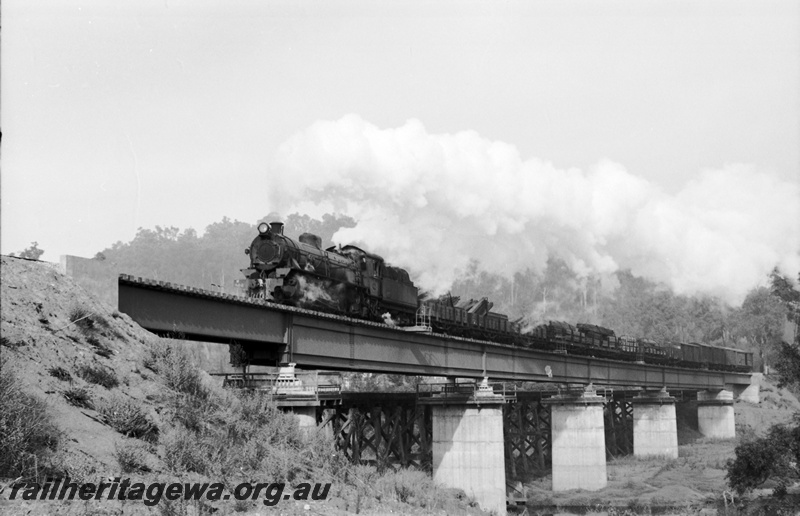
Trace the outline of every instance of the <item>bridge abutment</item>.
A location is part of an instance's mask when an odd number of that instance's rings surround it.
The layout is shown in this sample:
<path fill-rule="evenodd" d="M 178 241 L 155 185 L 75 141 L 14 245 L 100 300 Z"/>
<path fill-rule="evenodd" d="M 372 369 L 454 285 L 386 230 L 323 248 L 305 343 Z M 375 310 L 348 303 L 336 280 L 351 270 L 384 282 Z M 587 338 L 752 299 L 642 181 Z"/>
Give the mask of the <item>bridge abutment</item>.
<path fill-rule="evenodd" d="M 677 422 L 676 417 L 675 398 L 670 396 L 664 388 L 660 391 L 655 393 L 643 393 L 631 400 L 633 407 L 633 434 L 634 456 L 639 457 L 657 457 L 678 458 Z"/>
<path fill-rule="evenodd" d="M 754 373 L 751 377 L 751 383 L 748 385 L 734 384 L 725 387 L 733 391 L 734 398 L 753 404 L 758 404 L 760 401 L 760 385 L 763 378 L 763 373 Z"/>
<path fill-rule="evenodd" d="M 698 429 L 701 434 L 706 437 L 729 439 L 735 437 L 735 426 L 733 400 L 733 392 L 729 390 L 725 390 L 713 391 L 707 390 L 705 391 L 698 391 L 697 395 L 698 405 L 697 409 L 698 419 Z"/>
<path fill-rule="evenodd" d="M 500 515 L 506 515 L 506 497 L 503 424 L 503 399 L 499 401 L 482 401 L 478 404 L 472 401 L 460 404 L 432 405 L 432 456 L 434 481 L 448 486 L 463 489 L 467 495 L 474 498 L 483 510 Z"/>
<path fill-rule="evenodd" d="M 603 407 L 606 398 L 597 395 L 595 391 L 588 389 L 580 395 L 556 395 L 545 401 L 551 406 L 552 458 L 552 491 L 562 491 L 572 489 L 599 490 L 607 486 L 606 454 Z"/>

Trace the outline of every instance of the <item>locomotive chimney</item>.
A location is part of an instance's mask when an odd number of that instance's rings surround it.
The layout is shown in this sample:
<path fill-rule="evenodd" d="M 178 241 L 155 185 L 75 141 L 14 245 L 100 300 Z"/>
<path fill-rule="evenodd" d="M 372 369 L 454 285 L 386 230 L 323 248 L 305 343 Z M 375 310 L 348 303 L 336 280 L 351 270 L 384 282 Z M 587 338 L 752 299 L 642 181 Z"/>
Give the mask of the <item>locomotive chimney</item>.
<path fill-rule="evenodd" d="M 270 225 L 270 231 L 274 234 L 278 234 L 282 235 L 283 233 L 283 228 L 284 224 L 281 222 L 271 222 Z"/>

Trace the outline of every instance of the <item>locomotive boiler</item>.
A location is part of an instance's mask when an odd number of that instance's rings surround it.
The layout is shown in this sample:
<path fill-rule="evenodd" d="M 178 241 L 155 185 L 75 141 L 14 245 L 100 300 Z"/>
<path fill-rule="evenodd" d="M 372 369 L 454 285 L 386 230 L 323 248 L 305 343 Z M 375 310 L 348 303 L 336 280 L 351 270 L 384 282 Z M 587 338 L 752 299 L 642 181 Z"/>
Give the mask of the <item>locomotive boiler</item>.
<path fill-rule="evenodd" d="M 320 237 L 309 233 L 302 234 L 296 241 L 283 234 L 283 224 L 279 222 L 265 223 L 258 224 L 258 235 L 244 252 L 250 257 L 250 267 L 241 271 L 246 275 L 246 296 L 268 299 L 276 302 L 374 320 L 382 320 L 387 314 L 400 325 L 413 320 L 418 306 L 418 291 L 405 270 L 386 264 L 383 258 L 352 245 L 322 249 Z"/>

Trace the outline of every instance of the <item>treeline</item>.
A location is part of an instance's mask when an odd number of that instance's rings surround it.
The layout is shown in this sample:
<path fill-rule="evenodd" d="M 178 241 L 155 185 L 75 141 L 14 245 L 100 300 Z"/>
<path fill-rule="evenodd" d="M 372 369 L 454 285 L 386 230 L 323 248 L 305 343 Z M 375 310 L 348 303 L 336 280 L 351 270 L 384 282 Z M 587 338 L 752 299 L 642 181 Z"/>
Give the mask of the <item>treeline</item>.
<path fill-rule="evenodd" d="M 630 271 L 621 271 L 609 277 L 581 277 L 558 258 L 551 258 L 542 272 L 528 270 L 507 278 L 481 271 L 475 263 L 451 288 L 452 295 L 471 298 L 487 297 L 496 304 L 493 309 L 532 326 L 548 320 L 563 320 L 571 323 L 588 322 L 612 328 L 619 334 L 664 341 L 701 342 L 756 351 L 757 362 L 775 363 L 787 310 L 786 306 L 766 286 L 752 289 L 741 307 L 732 307 L 716 297 L 677 295 L 665 286 L 633 275 Z M 120 272 L 207 289 L 236 293 L 235 281 L 243 277 L 240 271 L 249 264 L 244 250 L 256 235 L 257 222 L 279 220 L 285 223 L 285 233 L 294 238 L 307 231 L 320 236 L 325 247 L 332 245 L 332 235 L 341 228 L 356 226 L 351 218 L 325 214 L 321 220 L 298 214 L 282 217 L 274 212 L 252 223 L 225 218 L 206 227 L 202 236 L 193 229 L 157 226 L 154 230 L 140 228 L 132 242 L 118 242 L 98 253 L 94 259 L 109 261 Z M 770 281 L 774 288 L 793 289 L 793 282 L 774 272 Z"/>
<path fill-rule="evenodd" d="M 558 258 L 551 258 L 541 273 L 530 270 L 516 274 L 510 279 L 480 271 L 476 265 L 452 287 L 451 294 L 463 297 L 487 297 L 494 302 L 493 311 L 508 314 L 511 319 L 521 319 L 531 326 L 551 320 L 561 320 L 572 323 L 587 322 L 614 329 L 617 334 L 652 339 L 658 341 L 699 342 L 756 351 L 757 365 L 775 363 L 787 314 L 786 305 L 772 292 L 777 289 L 793 291 L 793 282 L 774 271 L 765 281 L 769 285 L 752 289 L 740 307 L 733 307 L 716 297 L 705 295 L 678 295 L 666 286 L 634 275 L 628 270 L 620 271 L 609 277 L 580 277 Z"/>
<path fill-rule="evenodd" d="M 341 228 L 355 226 L 354 221 L 348 217 L 340 217 L 326 214 L 322 220 L 313 219 L 306 215 L 294 214 L 284 218 L 274 212 L 253 223 L 232 220 L 227 217 L 206 227 L 201 236 L 192 227 L 182 231 L 178 228 L 156 226 L 155 230 L 140 228 L 132 241 L 125 243 L 119 241 L 96 254 L 94 258 L 113 264 L 114 268 L 122 273 L 207 289 L 214 289 L 232 293 L 236 292 L 235 280 L 243 277 L 240 270 L 247 267 L 250 261 L 243 251 L 257 235 L 257 223 L 264 221 L 281 221 L 285 223 L 285 233 L 294 237 L 308 231 L 321 237 L 324 246 L 330 246 L 333 234 Z"/>

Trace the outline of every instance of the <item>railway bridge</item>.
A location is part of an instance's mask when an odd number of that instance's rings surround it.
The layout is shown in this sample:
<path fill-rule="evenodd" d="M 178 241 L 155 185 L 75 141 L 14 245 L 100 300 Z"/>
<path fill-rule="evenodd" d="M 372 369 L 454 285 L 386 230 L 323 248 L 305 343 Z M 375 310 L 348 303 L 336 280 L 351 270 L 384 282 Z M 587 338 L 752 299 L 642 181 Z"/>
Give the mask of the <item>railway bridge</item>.
<path fill-rule="evenodd" d="M 409 442 L 430 442 L 433 477 L 438 482 L 463 489 L 487 510 L 506 513 L 506 465 L 509 461 L 507 442 L 518 444 L 510 454 L 510 464 L 524 468 L 533 461 L 549 460 L 552 468 L 553 490 L 580 489 L 597 490 L 606 486 L 607 427 L 616 423 L 631 426 L 634 456 L 678 457 L 675 393 L 691 393 L 697 405 L 698 428 L 704 436 L 734 438 L 734 397 L 758 402 L 758 386 L 748 373 L 685 368 L 565 354 L 400 328 L 246 298 L 122 275 L 119 279 L 119 310 L 131 316 L 138 324 L 158 335 L 241 345 L 252 364 L 277 366 L 292 363 L 302 368 L 447 377 L 451 385 L 417 398 L 414 404 L 430 414 L 430 436 L 421 438 L 414 417 L 405 416 L 404 422 L 377 409 L 368 418 L 373 428 L 382 428 L 380 421 L 395 421 L 395 435 L 402 435 L 401 427 L 411 428 Z M 511 399 L 506 391 L 495 388 L 490 381 L 534 382 L 573 387 L 541 392 L 534 404 L 521 405 L 518 391 Z M 293 409 L 307 425 L 324 422 L 318 404 L 296 402 Z M 455 379 L 475 379 L 468 393 L 461 390 Z M 627 397 L 609 396 L 609 392 L 627 392 Z M 548 428 L 546 436 L 541 432 L 542 419 Z M 509 408 L 510 402 L 526 408 Z M 509 434 L 512 423 L 518 428 Z"/>

